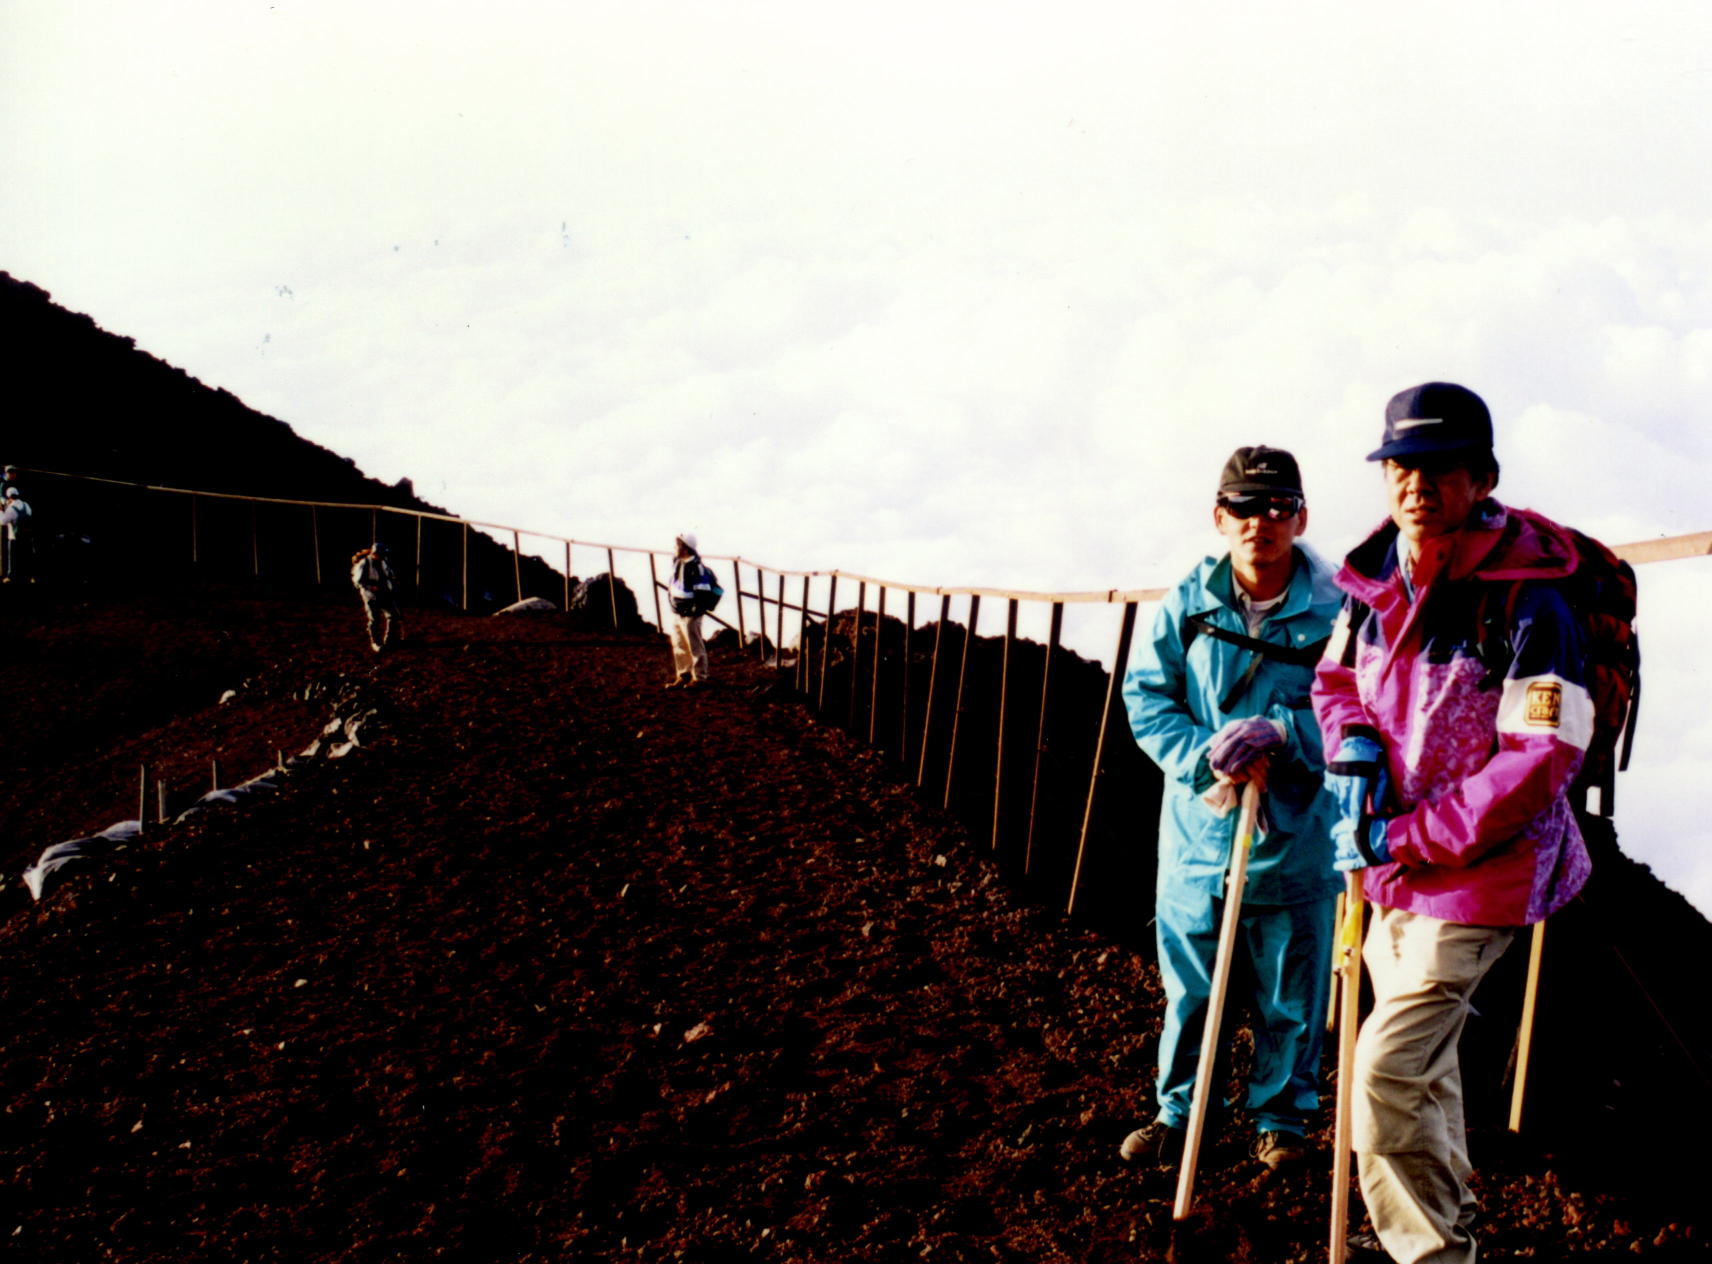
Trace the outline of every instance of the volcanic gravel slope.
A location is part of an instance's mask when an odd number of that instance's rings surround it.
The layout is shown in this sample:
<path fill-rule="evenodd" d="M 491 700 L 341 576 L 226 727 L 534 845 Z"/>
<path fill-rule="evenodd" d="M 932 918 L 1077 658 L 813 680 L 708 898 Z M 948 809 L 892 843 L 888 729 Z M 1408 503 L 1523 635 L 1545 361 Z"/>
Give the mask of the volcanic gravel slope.
<path fill-rule="evenodd" d="M 1170 1246 L 1170 1174 L 1127 1170 L 1114 1157 L 1149 1082 L 1161 993 L 1146 958 L 1019 898 L 953 820 L 921 806 L 896 771 L 811 717 L 763 667 L 716 655 L 714 688 L 668 693 L 665 642 L 579 630 L 563 616 L 411 616 L 409 642 L 380 660 L 368 655 L 353 608 L 204 590 L 98 607 L 38 593 L 7 595 L 0 686 L 9 737 L 0 918 L 0 1102 L 0 1258 L 37 1261 L 1124 1260 L 1160 1258 Z M 1474 1136 L 1487 1217 L 1485 1258 L 1704 1258 L 1704 1214 L 1674 1187 L 1614 1177 L 1632 1155 L 1544 1155 L 1483 1130 Z M 16 876 L 44 845 L 131 814 L 137 763 L 152 759 L 183 796 L 217 757 L 236 780 L 308 741 L 353 686 L 380 715 L 348 758 L 304 766 L 277 796 L 170 827 L 106 862 L 68 868 L 35 905 Z M 1239 1127 L 1209 1143 L 1196 1213 L 1174 1242 L 1180 1258 L 1281 1261 L 1322 1259 L 1328 1201 L 1323 1160 L 1288 1180 L 1261 1176 Z"/>

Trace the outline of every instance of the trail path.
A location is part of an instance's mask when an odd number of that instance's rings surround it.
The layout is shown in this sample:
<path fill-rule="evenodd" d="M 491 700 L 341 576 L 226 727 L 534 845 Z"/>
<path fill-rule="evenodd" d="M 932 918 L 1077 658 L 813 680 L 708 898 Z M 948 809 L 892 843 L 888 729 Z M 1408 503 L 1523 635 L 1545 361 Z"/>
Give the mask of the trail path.
<path fill-rule="evenodd" d="M 1160 996 L 1145 960 L 1014 896 L 954 821 L 922 807 L 884 763 L 809 718 L 761 668 L 716 656 L 717 686 L 698 693 L 668 692 L 665 644 L 574 632 L 558 617 L 413 617 L 407 645 L 378 661 L 361 651 L 358 615 L 236 600 L 173 627 L 189 664 L 221 650 L 248 685 L 226 708 L 177 715 L 137 681 L 123 698 L 141 729 L 101 744 L 62 717 L 59 758 L 110 778 L 167 734 L 187 767 L 219 750 L 249 760 L 282 725 L 307 741 L 325 712 L 294 696 L 304 679 L 363 681 L 385 704 L 373 745 L 299 775 L 275 802 L 182 825 L 28 904 L 13 876 L 45 813 L 70 814 L 78 796 L 29 763 L 17 770 L 34 803 L 1 892 L 0 1261 L 897 1260 L 1105 1261 L 1156 1258 L 1168 1241 L 1171 1176 L 1123 1169 L 1114 1152 L 1148 1088 Z M 1291 1180 L 1263 1179 L 1235 1134 L 1212 1143 L 1199 1188 L 1210 1209 L 1185 1242 L 1210 1260 L 1321 1259 L 1327 1199 L 1319 1169 Z M 1616 1222 L 1629 1208 L 1501 1164 L 1487 1170 L 1489 1198 L 1505 1249 L 1566 1239 L 1625 1247 L 1664 1226 Z M 14 707 L 47 709 L 15 672 L 0 683 Z M 110 612 L 100 634 L 144 654 Z"/>

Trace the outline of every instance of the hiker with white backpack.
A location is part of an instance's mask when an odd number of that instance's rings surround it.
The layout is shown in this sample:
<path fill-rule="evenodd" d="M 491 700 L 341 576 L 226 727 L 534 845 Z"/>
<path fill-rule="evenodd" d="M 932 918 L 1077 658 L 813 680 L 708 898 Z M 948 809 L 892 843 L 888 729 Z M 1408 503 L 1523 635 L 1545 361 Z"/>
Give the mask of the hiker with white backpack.
<path fill-rule="evenodd" d="M 666 688 L 699 688 L 706 685 L 709 675 L 708 657 L 701 629 L 701 618 L 713 609 L 723 592 L 710 570 L 700 559 L 695 534 L 686 531 L 675 538 L 673 571 L 668 593 L 673 615 L 670 633 L 675 673 Z"/>

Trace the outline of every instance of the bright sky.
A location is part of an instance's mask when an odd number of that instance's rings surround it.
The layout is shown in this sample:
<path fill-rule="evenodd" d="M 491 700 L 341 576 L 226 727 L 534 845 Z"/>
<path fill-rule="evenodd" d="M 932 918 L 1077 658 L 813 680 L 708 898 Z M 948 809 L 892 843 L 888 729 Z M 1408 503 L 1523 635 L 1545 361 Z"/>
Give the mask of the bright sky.
<path fill-rule="evenodd" d="M 1164 4 L 867 3 L 451 0 L 0 0 L 0 267 L 307 436 L 466 515 L 592 540 L 662 546 L 690 527 L 708 552 L 924 582 L 1058 590 L 1167 585 L 1216 544 L 1208 509 L 1218 470 L 1235 445 L 1290 447 L 1303 462 L 1317 546 L 1338 556 L 1384 513 L 1370 451 L 1388 395 L 1430 377 L 1465 382 L 1493 406 L 1505 470 L 1500 493 L 1616 542 L 1712 529 L 1700 492 L 1712 463 L 1712 214 L 1703 177 L 1712 142 L 1712 8 L 1702 3 Z M 1636 768 L 1618 794 L 1624 845 L 1712 910 L 1712 693 L 1697 642 L 1709 613 L 1702 562 L 1644 572 L 1646 697 Z M 1110 659 L 1114 614 L 1078 620 L 1078 649 Z"/>

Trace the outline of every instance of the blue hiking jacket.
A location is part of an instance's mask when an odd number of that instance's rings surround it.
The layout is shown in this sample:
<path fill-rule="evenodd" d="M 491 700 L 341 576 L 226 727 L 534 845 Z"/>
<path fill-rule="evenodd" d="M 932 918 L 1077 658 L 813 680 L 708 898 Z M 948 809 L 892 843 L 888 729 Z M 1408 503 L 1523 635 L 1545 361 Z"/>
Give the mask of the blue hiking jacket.
<path fill-rule="evenodd" d="M 1263 807 L 1264 835 L 1256 839 L 1249 861 L 1245 903 L 1292 904 L 1325 898 L 1342 889 L 1341 876 L 1332 869 L 1331 827 L 1336 817 L 1335 803 L 1324 788 L 1325 754 L 1310 700 L 1314 665 L 1273 660 L 1204 632 L 1190 633 L 1189 616 L 1203 615 L 1228 632 L 1249 635 L 1227 556 L 1207 559 L 1165 597 L 1153 621 L 1150 637 L 1137 646 L 1122 691 L 1136 742 L 1165 774 L 1158 844 L 1158 891 L 1160 898 L 1222 894 L 1234 828 L 1233 814 L 1220 818 L 1202 802 L 1195 784 L 1213 735 L 1232 719 L 1262 716 L 1284 724 L 1286 744 L 1273 752 Z M 1263 621 L 1254 638 L 1301 651 L 1326 640 L 1343 599 L 1326 564 L 1299 547 L 1286 599 Z M 1245 690 L 1237 685 L 1252 665 L 1255 673 Z"/>

